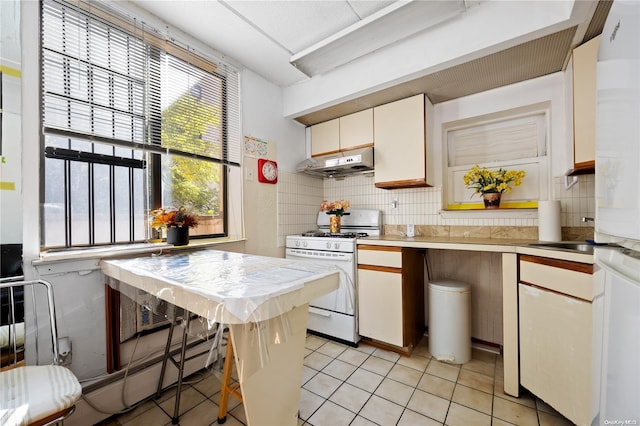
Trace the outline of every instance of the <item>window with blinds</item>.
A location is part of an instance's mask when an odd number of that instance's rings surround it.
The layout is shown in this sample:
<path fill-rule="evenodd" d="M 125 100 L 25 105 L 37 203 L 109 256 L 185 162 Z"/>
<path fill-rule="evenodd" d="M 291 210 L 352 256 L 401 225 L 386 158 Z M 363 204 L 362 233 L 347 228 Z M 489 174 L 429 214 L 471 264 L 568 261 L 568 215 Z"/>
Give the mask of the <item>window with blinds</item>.
<path fill-rule="evenodd" d="M 41 3 L 42 113 L 44 163 L 42 245 L 47 248 L 142 242 L 149 239 L 148 211 L 162 206 L 188 206 L 199 218 L 199 226 L 191 231 L 192 236 L 226 236 L 226 169 L 241 165 L 238 73 L 227 65 L 206 60 L 162 37 L 161 33 L 118 11 L 102 9 L 90 2 L 45 0 Z"/>
<path fill-rule="evenodd" d="M 548 191 L 547 152 L 547 137 L 546 112 L 541 111 L 521 116 L 516 116 L 496 120 L 449 128 L 446 132 L 447 164 L 447 210 L 483 209 L 482 202 L 473 190 L 465 187 L 463 177 L 468 170 L 476 164 L 491 169 L 525 170 L 526 176 L 523 184 L 503 194 L 501 206 L 515 208 L 536 208 L 538 199 L 546 199 Z"/>

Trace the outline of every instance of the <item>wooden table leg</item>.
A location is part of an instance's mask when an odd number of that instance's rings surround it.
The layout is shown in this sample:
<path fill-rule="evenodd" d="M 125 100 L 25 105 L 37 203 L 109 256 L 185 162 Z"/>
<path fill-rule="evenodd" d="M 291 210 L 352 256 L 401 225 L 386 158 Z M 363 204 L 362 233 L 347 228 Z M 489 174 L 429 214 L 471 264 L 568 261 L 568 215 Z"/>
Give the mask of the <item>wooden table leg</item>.
<path fill-rule="evenodd" d="M 239 384 L 231 386 L 231 379 L 233 367 L 233 361 L 234 357 L 233 346 L 231 339 L 228 339 L 223 370 L 223 377 L 217 423 L 221 424 L 225 422 L 228 408 L 229 393 L 241 402 L 242 402 L 242 396 L 239 391 Z"/>

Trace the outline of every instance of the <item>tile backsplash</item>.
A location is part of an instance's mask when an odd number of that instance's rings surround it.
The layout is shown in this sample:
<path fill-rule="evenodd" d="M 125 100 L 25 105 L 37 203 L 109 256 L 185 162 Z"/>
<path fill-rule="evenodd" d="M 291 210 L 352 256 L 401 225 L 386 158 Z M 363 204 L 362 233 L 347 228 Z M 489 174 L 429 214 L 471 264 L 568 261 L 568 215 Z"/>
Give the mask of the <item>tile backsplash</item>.
<path fill-rule="evenodd" d="M 278 182 L 277 187 L 278 195 L 278 232 L 279 246 L 283 246 L 286 235 L 290 235 L 299 234 L 309 230 L 317 228 L 316 222 L 320 204 L 323 199 L 323 179 L 307 175 L 280 171 L 278 175 Z"/>
<path fill-rule="evenodd" d="M 565 182 L 563 177 L 558 177 L 554 178 L 554 190 L 555 198 L 561 201 L 561 212 L 562 226 L 573 227 L 593 227 L 593 223 L 585 223 L 581 221 L 582 217 L 589 217 L 593 218 L 595 214 L 595 175 L 583 175 L 578 177 L 577 183 L 568 189 L 565 189 Z"/>
<path fill-rule="evenodd" d="M 324 179 L 296 173 L 281 172 L 279 176 L 278 191 L 278 208 L 279 235 L 283 245 L 285 235 L 296 234 L 316 227 L 315 223 L 320 202 L 324 199 L 331 201 L 341 199 L 349 200 L 352 208 L 368 208 L 381 210 L 383 215 L 383 224 L 391 230 L 407 224 L 458 227 L 538 227 L 537 217 L 507 218 L 496 217 L 486 218 L 465 218 L 463 213 L 451 218 L 443 218 L 441 214 L 442 202 L 442 187 L 386 190 L 375 188 L 373 175 L 362 174 L 350 176 L 343 179 Z M 577 182 L 566 190 L 564 177 L 555 177 L 552 190 L 555 198 L 561 201 L 561 222 L 563 229 L 563 239 L 574 239 L 565 237 L 566 230 L 570 236 L 577 235 L 580 240 L 582 234 L 592 232 L 593 222 L 582 223 L 581 217 L 594 217 L 595 211 L 594 184 L 594 175 L 578 176 Z"/>

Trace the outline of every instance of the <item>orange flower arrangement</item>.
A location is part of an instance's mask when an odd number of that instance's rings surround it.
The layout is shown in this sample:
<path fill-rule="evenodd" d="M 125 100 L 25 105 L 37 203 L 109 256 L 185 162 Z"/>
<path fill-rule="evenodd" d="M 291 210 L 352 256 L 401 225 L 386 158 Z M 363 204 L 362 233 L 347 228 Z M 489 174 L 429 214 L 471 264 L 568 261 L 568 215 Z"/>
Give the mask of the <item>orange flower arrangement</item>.
<path fill-rule="evenodd" d="M 349 201 L 342 200 L 338 200 L 330 203 L 325 200 L 320 204 L 320 210 L 325 212 L 330 215 L 342 216 L 350 213 L 346 213 L 346 211 L 350 205 Z"/>
<path fill-rule="evenodd" d="M 170 207 L 164 207 L 159 209 L 151 211 L 152 222 L 151 223 L 151 227 L 155 229 L 159 229 L 173 227 L 195 227 L 198 223 L 195 215 L 189 213 L 185 207 L 176 208 Z"/>

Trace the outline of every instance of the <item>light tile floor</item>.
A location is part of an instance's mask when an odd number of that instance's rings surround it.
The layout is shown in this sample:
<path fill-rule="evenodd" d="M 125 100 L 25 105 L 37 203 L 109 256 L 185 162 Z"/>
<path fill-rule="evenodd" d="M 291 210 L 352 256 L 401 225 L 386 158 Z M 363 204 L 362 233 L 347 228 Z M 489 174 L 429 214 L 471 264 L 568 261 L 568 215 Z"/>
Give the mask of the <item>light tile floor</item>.
<path fill-rule="evenodd" d="M 494 354 L 473 349 L 473 360 L 461 366 L 442 363 L 432 358 L 428 351 L 426 337 L 409 358 L 364 344 L 354 348 L 312 335 L 307 335 L 299 411 L 299 425 L 332 426 L 396 425 L 400 426 L 431 425 L 469 426 L 478 425 L 535 425 L 544 426 L 572 424 L 542 401 L 528 394 L 515 398 L 504 394 L 502 357 Z M 208 370 L 204 370 L 184 380 L 194 382 L 182 389 L 180 425 L 185 426 L 216 425 L 220 388 L 219 378 Z M 165 392 L 160 399 L 146 401 L 128 413 L 105 420 L 101 425 L 170 425 L 175 399 L 175 388 Z M 229 412 L 225 426 L 246 425 L 243 406 L 230 396 Z"/>

